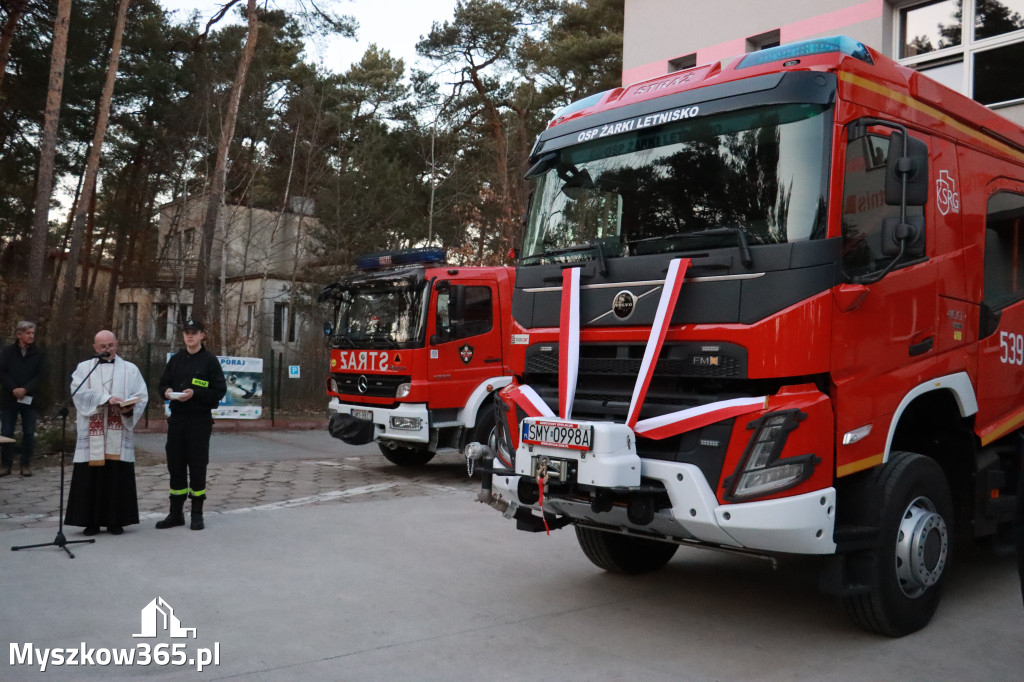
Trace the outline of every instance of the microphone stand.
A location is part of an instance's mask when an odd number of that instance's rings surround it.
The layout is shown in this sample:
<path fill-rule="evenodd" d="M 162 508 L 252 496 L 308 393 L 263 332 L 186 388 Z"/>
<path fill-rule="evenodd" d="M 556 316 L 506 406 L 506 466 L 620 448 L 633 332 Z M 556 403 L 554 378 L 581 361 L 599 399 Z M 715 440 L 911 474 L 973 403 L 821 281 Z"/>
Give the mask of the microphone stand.
<path fill-rule="evenodd" d="M 62 419 L 60 479 L 59 526 L 56 537 L 53 542 L 11 547 L 12 551 L 42 547 L 55 546 L 66 552 L 71 559 L 75 558 L 73 553 L 66 546 L 72 544 L 95 543 L 95 538 L 67 541 L 63 531 L 63 510 L 65 471 L 66 425 L 69 412 L 69 405 L 81 387 L 85 385 L 91 375 L 100 364 L 98 360 L 101 357 L 109 357 L 109 351 L 95 356 L 97 361 L 93 366 L 79 385 L 61 405 L 58 412 Z"/>

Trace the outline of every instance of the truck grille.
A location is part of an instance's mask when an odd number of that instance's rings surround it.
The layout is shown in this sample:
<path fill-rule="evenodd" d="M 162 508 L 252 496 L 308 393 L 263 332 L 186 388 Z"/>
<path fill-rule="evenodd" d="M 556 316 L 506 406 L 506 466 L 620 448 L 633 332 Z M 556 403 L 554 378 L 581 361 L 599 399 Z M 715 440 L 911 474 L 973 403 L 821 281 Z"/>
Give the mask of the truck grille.
<path fill-rule="evenodd" d="M 706 378 L 741 379 L 747 376 L 747 356 L 745 348 L 729 343 L 684 342 L 664 345 L 657 363 L 656 370 L 659 376 Z M 579 375 L 604 375 L 637 377 L 646 347 L 639 344 L 620 345 L 603 344 L 586 344 L 580 348 Z M 526 374 L 558 374 L 558 344 L 544 344 L 527 350 Z"/>
<path fill-rule="evenodd" d="M 411 377 L 387 374 L 368 374 L 332 373 L 332 378 L 338 383 L 338 389 L 341 394 L 357 397 L 364 396 L 373 397 L 396 398 L 398 385 L 411 382 Z M 359 377 L 366 377 L 366 391 L 359 391 Z"/>

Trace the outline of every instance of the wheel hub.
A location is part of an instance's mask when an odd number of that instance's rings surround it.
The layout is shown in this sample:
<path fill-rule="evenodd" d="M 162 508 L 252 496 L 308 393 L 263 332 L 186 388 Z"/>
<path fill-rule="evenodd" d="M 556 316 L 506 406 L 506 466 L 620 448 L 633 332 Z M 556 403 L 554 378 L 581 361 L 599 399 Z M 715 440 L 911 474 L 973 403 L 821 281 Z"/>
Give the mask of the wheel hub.
<path fill-rule="evenodd" d="M 944 518 L 936 512 L 934 504 L 928 498 L 920 497 L 912 501 L 905 510 L 898 531 L 895 559 L 900 588 L 907 597 L 916 598 L 940 580 L 947 562 L 949 547 L 948 532 Z"/>

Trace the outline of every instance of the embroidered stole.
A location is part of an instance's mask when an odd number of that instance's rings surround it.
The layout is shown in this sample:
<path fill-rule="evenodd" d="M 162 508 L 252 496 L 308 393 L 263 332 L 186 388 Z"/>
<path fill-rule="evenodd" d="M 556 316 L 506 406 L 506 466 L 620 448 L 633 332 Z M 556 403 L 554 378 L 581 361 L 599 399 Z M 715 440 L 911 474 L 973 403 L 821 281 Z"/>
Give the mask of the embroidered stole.
<path fill-rule="evenodd" d="M 89 417 L 88 433 L 90 466 L 103 466 L 106 460 L 121 460 L 124 426 L 118 405 L 99 405 L 96 413 Z M 118 377 L 120 379 L 121 395 L 125 396 L 126 373 L 115 361 L 112 365 L 110 378 L 105 383 L 102 365 L 89 380 L 91 390 L 95 379 L 99 385 L 96 389 L 111 395 L 115 394 L 113 387 Z"/>

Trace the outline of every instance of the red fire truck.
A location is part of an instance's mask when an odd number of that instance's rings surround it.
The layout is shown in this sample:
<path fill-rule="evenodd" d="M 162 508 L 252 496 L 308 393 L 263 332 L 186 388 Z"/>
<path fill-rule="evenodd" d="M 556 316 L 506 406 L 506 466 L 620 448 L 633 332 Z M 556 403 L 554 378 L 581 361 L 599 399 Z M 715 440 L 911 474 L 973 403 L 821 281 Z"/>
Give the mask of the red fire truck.
<path fill-rule="evenodd" d="M 789 44 L 594 95 L 562 110 L 539 137 L 531 156 L 534 194 L 517 270 L 512 308 L 516 380 L 500 393 L 498 450 L 480 497 L 530 532 L 572 525 L 586 557 L 609 572 L 638 573 L 663 567 L 681 544 L 765 555 L 825 556 L 822 585 L 837 593 L 858 626 L 896 637 L 926 626 L 937 607 L 956 537 L 995 536 L 1013 519 L 1024 419 L 1024 130 L 975 102 L 845 36 Z"/>
<path fill-rule="evenodd" d="M 324 325 L 330 344 L 330 374 L 327 379 L 331 434 L 354 446 L 377 441 L 384 457 L 398 465 L 423 465 L 442 449 L 461 450 L 467 441 L 492 442 L 495 421 L 492 395 L 512 380 L 507 364 L 508 315 L 515 270 L 504 267 L 448 267 L 443 249 L 427 248 L 366 255 L 357 260 L 359 273 L 325 287 L 319 299 L 334 304 L 335 320 Z"/>

